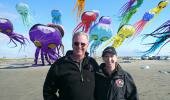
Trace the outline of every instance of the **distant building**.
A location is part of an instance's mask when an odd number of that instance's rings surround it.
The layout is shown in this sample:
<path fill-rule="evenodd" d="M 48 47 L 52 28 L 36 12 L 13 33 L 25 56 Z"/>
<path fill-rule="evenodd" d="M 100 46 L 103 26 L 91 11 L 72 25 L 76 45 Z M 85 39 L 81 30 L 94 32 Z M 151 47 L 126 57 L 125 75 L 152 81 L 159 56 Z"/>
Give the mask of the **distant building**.
<path fill-rule="evenodd" d="M 168 58 L 170 58 L 169 56 L 141 56 L 141 59 L 144 60 L 168 60 Z"/>

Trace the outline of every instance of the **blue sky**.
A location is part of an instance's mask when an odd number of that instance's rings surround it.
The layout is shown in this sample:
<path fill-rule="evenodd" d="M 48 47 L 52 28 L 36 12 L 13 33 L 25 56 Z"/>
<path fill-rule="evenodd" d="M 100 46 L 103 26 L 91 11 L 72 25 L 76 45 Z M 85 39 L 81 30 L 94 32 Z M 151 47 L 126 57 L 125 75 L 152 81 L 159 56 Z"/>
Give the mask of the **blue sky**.
<path fill-rule="evenodd" d="M 22 2 L 26 3 L 29 5 L 31 14 L 34 20 L 33 21 L 34 24 L 38 23 L 45 24 L 51 23 L 52 19 L 51 14 L 51 10 L 56 9 L 60 10 L 62 13 L 62 24 L 64 28 L 65 32 L 65 33 L 64 37 L 62 41 L 63 41 L 65 47 L 65 51 L 72 49 L 71 44 L 72 31 L 76 26 L 78 24 L 76 21 L 76 13 L 73 13 L 72 11 L 74 7 L 76 0 L 1 0 L 0 3 L 0 17 L 7 18 L 13 23 L 14 27 L 14 32 L 16 32 L 25 36 L 28 37 L 28 33 L 29 29 L 28 29 L 23 25 L 21 17 L 17 12 L 15 6 L 17 3 Z M 113 35 L 115 35 L 118 29 L 118 27 L 120 22 L 117 17 L 120 7 L 128 1 L 129 0 L 86 0 L 85 10 L 99 10 L 100 12 L 100 17 L 103 16 L 110 16 L 112 19 L 112 25 L 114 33 Z M 34 57 L 35 47 L 31 41 L 29 41 L 25 47 L 25 48 L 20 49 L 20 45 L 18 43 L 18 47 L 14 48 L 11 48 L 12 44 L 8 45 L 9 39 L 6 35 L 2 34 L 0 34 L 0 58 L 2 57 L 15 58 L 28 56 L 26 57 Z M 123 44 L 117 49 L 118 55 L 123 56 L 131 56 L 142 55 L 136 52 L 148 50 L 146 49 L 149 48 L 141 44 L 141 36 L 140 36 L 131 42 L 127 40 L 123 42 Z M 151 32 L 158 27 L 163 23 L 168 20 L 169 20 L 170 16 L 169 15 L 170 7 L 169 5 L 164 9 L 163 9 L 159 15 L 155 18 L 152 21 L 142 32 L 141 34 L 147 34 Z M 136 21 L 140 20 L 145 12 L 157 6 L 156 5 L 162 0 L 144 0 L 143 4 L 141 6 L 138 10 L 138 11 L 132 18 L 129 23 L 133 25 Z M 170 48 L 169 43 L 162 48 L 160 55 L 170 55 L 170 51 L 169 53 Z M 101 53 L 101 49 L 96 50 L 98 51 L 99 57 Z M 148 42 L 152 41 L 152 39 L 149 39 Z"/>

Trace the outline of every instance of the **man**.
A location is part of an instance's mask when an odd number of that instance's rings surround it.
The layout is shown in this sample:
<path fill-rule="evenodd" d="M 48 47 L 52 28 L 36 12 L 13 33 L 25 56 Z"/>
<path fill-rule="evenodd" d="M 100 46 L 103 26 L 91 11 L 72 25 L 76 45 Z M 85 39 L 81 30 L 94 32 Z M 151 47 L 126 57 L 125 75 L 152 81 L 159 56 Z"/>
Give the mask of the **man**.
<path fill-rule="evenodd" d="M 63 57 L 59 59 L 53 64 L 52 65 L 48 73 L 44 84 L 43 91 L 44 100 L 94 100 L 95 77 L 95 73 L 98 69 L 98 65 L 96 61 L 92 58 L 88 56 L 87 49 L 89 44 L 88 41 L 88 34 L 83 32 L 78 32 L 74 34 L 72 40 L 72 46 L 73 50 L 71 50 L 67 51 L 66 55 Z M 57 92 L 57 96 L 56 94 Z"/>
<path fill-rule="evenodd" d="M 114 47 L 109 47 L 105 48 L 102 54 L 102 58 L 104 62 L 105 63 L 101 63 L 99 72 L 96 73 L 96 85 L 95 92 L 96 100 L 138 100 L 138 96 L 137 89 L 133 80 L 130 74 L 123 70 L 119 64 L 117 62 L 117 54 Z"/>

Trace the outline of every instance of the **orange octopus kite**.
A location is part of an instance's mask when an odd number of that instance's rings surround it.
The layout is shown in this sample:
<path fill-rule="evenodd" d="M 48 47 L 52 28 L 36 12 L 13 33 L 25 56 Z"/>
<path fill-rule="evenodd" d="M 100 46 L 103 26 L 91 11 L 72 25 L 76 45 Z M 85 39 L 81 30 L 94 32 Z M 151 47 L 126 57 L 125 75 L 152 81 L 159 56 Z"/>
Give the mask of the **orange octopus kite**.
<path fill-rule="evenodd" d="M 73 10 L 74 12 L 77 8 L 77 18 L 78 20 L 83 12 L 84 12 L 85 0 L 77 0 Z"/>

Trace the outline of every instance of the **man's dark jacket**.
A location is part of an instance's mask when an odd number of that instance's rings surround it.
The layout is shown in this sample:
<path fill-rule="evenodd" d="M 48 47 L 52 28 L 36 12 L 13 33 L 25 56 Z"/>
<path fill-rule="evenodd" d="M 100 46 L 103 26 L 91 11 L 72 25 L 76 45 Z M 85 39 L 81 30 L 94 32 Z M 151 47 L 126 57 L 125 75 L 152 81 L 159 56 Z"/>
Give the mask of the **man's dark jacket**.
<path fill-rule="evenodd" d="M 112 74 L 111 76 L 108 76 L 105 70 L 104 69 L 105 65 L 103 62 L 100 66 L 101 70 L 100 71 L 96 73 L 96 87 L 95 92 L 96 100 L 138 100 L 138 96 L 137 89 L 133 80 L 130 74 L 125 71 L 121 68 L 119 64 L 117 64 L 116 69 Z"/>
<path fill-rule="evenodd" d="M 71 56 L 73 52 L 72 51 L 68 51 L 65 56 L 59 59 L 53 64 L 52 65 L 47 74 L 47 76 L 45 80 L 43 90 L 43 94 L 44 100 L 94 100 L 94 96 L 95 80 L 95 73 L 98 69 L 99 67 L 96 61 L 92 58 L 88 56 L 88 53 L 86 53 L 86 57 L 83 59 L 82 63 L 77 63 L 70 58 L 70 54 Z M 56 92 L 58 92 L 57 94 L 56 96 Z"/>

